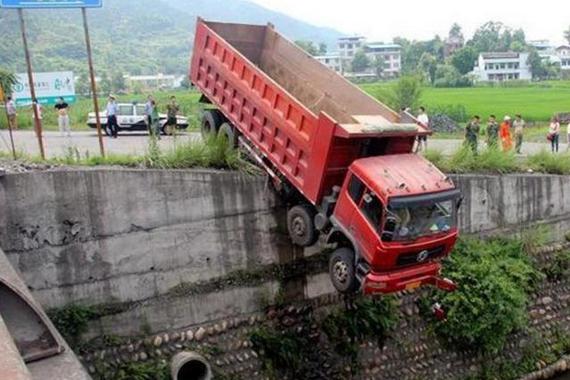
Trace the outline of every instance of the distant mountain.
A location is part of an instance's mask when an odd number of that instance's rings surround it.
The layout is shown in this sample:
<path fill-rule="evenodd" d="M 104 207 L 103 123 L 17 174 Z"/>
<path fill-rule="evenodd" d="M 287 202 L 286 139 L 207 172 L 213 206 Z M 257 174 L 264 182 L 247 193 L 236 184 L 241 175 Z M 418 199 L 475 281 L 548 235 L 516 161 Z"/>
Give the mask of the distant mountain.
<path fill-rule="evenodd" d="M 291 39 L 300 39 L 331 44 L 342 34 L 330 28 L 317 27 L 244 0 L 105 0 L 103 9 L 88 9 L 88 14 L 96 72 L 120 72 L 133 74 L 168 73 L 185 73 L 188 69 L 196 17 L 222 21 L 264 24 L 270 22 L 276 25 L 277 29 Z M 34 71 L 71 70 L 80 73 L 87 69 L 81 14 L 79 10 L 34 10 L 25 12 Z M 0 35 L 2 39 L 0 46 L 0 65 L 17 72 L 23 72 L 25 68 L 24 58 L 17 14 L 14 10 L 0 9 Z"/>

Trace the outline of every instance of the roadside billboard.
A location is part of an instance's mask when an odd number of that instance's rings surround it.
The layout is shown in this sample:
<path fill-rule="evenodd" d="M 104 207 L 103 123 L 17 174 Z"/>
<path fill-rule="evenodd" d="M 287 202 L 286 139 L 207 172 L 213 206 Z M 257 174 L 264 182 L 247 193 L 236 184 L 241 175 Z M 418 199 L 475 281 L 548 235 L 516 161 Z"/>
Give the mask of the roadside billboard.
<path fill-rule="evenodd" d="M 48 105 L 55 104 L 59 97 L 63 97 L 66 102 L 70 104 L 76 101 L 75 89 L 73 72 L 49 72 L 45 73 L 33 73 L 35 93 L 39 103 Z M 32 102 L 29 85 L 28 76 L 24 72 L 17 75 L 18 82 L 14 87 L 14 91 L 13 96 L 18 106 L 30 105 Z"/>
<path fill-rule="evenodd" d="M 102 0 L 0 0 L 0 8 L 47 8 L 87 8 L 102 7 Z"/>

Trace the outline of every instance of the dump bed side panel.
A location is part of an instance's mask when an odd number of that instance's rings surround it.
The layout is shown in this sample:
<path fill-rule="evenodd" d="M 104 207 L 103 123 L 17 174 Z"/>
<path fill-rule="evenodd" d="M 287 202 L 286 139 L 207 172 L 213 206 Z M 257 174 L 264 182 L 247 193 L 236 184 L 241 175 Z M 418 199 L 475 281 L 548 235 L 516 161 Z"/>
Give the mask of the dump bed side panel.
<path fill-rule="evenodd" d="M 321 178 L 325 163 L 320 159 L 318 164 L 314 166 L 312 153 L 313 149 L 319 150 L 318 145 L 330 146 L 330 140 L 314 139 L 317 134 L 318 118 L 308 110 L 226 40 L 222 38 L 206 23 L 200 20 L 197 25 L 191 71 L 191 80 L 256 147 L 271 160 L 284 176 L 312 202 L 316 204 L 317 191 L 314 177 Z M 247 47 L 253 60 L 256 50 L 250 34 L 243 31 L 234 34 L 232 43 Z M 307 184 L 307 177 L 312 177 L 311 182 L 308 189 Z"/>

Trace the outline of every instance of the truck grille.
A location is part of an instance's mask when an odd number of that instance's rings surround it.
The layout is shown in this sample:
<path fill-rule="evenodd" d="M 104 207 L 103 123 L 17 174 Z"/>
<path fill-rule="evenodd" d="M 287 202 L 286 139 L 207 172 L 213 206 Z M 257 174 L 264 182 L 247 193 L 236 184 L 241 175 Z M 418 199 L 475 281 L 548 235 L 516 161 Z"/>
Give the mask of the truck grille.
<path fill-rule="evenodd" d="M 442 256 L 444 252 L 444 246 L 438 246 L 438 247 L 426 250 L 417 251 L 401 254 L 398 258 L 396 262 L 397 266 L 406 266 L 426 262 L 431 260 Z"/>

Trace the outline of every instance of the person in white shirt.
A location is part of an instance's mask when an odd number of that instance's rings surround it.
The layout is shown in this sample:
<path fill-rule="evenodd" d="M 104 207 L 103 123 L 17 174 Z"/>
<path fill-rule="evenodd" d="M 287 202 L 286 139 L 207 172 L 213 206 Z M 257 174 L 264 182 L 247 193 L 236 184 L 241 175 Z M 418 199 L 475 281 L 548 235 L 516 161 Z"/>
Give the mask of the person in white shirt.
<path fill-rule="evenodd" d="M 6 110 L 8 115 L 8 119 L 10 126 L 10 128 L 14 130 L 18 128 L 17 121 L 17 112 L 14 100 L 9 96 L 7 99 L 6 106 Z"/>
<path fill-rule="evenodd" d="M 419 108 L 419 113 L 417 117 L 418 122 L 426 129 L 429 129 L 429 118 L 426 112 L 424 107 L 423 106 Z M 423 136 L 418 136 L 417 140 L 416 153 L 421 151 L 423 150 L 427 150 L 427 136 L 425 135 Z"/>
<path fill-rule="evenodd" d="M 113 95 L 109 95 L 108 102 L 106 107 L 107 117 L 107 127 L 109 131 L 109 135 L 113 138 L 117 138 L 118 134 L 118 123 L 117 119 L 118 107 L 115 97 Z"/>

